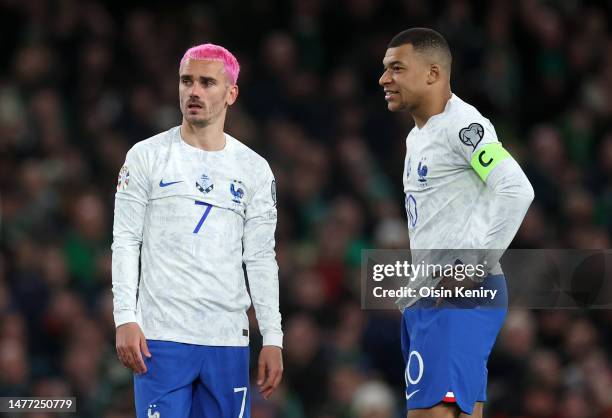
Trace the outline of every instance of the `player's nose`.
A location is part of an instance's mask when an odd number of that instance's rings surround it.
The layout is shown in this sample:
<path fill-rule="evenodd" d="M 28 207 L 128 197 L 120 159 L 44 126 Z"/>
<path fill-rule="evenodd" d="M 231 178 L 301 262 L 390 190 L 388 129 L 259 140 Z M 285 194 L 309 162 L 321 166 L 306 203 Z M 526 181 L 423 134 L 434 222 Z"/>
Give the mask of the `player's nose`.
<path fill-rule="evenodd" d="M 203 88 L 199 82 L 194 82 L 191 87 L 191 88 L 189 92 L 189 96 L 192 98 L 196 98 L 201 97 L 203 90 Z"/>
<path fill-rule="evenodd" d="M 389 71 L 384 71 L 380 78 L 379 79 L 379 85 L 384 86 L 384 85 L 389 83 L 390 82 L 390 78 L 388 72 Z"/>

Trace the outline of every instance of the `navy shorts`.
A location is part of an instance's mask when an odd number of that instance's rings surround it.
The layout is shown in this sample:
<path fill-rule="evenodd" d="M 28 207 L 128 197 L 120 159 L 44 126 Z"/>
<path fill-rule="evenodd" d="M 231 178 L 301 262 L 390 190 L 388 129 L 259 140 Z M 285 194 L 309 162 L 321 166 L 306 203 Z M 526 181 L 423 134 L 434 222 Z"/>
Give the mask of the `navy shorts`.
<path fill-rule="evenodd" d="M 137 418 L 250 418 L 249 367 L 249 347 L 207 346 L 152 340 L 148 340 L 147 344 L 152 357 L 148 358 L 142 356 L 148 369 L 146 373 L 134 376 L 135 401 Z"/>
<path fill-rule="evenodd" d="M 401 342 L 405 365 L 406 399 L 408 410 L 412 409 L 429 408 L 441 402 L 455 402 L 464 413 L 472 414 L 475 403 L 486 400 L 487 370 L 487 361 L 498 334 L 503 324 L 507 311 L 507 294 L 505 277 L 501 275 L 489 275 L 481 285 L 486 289 L 494 289 L 498 291 L 494 299 L 486 298 L 447 299 L 438 307 L 434 307 L 438 299 L 430 298 L 420 299 L 416 304 L 404 310 L 401 331 Z"/>

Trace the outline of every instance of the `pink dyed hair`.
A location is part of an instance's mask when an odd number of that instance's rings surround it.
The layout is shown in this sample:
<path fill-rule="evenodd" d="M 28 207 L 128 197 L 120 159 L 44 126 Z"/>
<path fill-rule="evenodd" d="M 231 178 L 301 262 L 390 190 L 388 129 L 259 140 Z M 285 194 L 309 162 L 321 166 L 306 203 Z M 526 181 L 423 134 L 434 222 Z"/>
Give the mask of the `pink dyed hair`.
<path fill-rule="evenodd" d="M 234 55 L 225 48 L 221 46 L 209 43 L 206 43 L 189 48 L 185 53 L 180 62 L 180 67 L 187 59 L 200 60 L 205 60 L 218 61 L 223 63 L 225 72 L 230 82 L 235 85 L 237 81 L 240 69 L 239 63 L 238 62 Z"/>

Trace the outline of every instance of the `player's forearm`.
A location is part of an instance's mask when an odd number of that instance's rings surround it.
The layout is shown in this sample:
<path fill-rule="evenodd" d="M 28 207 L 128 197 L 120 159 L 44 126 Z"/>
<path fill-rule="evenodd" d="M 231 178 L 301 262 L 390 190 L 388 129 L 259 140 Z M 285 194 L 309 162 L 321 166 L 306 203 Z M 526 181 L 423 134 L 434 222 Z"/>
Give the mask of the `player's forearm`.
<path fill-rule="evenodd" d="M 493 199 L 490 206 L 489 219 L 489 226 L 482 248 L 503 251 L 490 251 L 487 255 L 487 263 L 492 267 L 498 262 L 504 250 L 509 246 L 517 232 L 534 197 L 533 189 L 529 181 L 518 164 L 512 159 L 508 159 L 491 173 L 487 181 L 487 185 L 493 192 Z"/>
<path fill-rule="evenodd" d="M 251 295 L 258 323 L 263 339 L 263 345 L 271 345 L 282 347 L 282 341 L 283 335 L 281 325 L 281 317 L 279 309 L 279 297 L 278 268 L 273 247 L 273 238 L 272 243 L 268 243 L 265 250 L 259 252 L 251 256 L 245 260 Z"/>
<path fill-rule="evenodd" d="M 275 246 L 274 234 L 276 222 L 274 218 L 266 220 L 262 218 L 249 224 L 246 231 L 244 244 L 245 248 L 243 260 L 245 262 L 251 295 L 264 345 L 274 345 L 282 348 L 283 335 L 281 327 L 281 316 L 279 310 L 279 298 L 278 267 L 275 257 L 274 244 Z"/>
<path fill-rule="evenodd" d="M 136 305 L 139 275 L 139 263 L 142 240 L 142 231 L 146 206 L 141 202 L 117 196 L 116 200 L 113 233 L 112 256 L 112 282 L 114 317 L 116 326 L 129 322 L 136 322 Z"/>
<path fill-rule="evenodd" d="M 276 262 L 273 258 L 261 259 L 247 263 L 247 271 L 252 299 L 261 333 L 263 337 L 263 345 L 273 345 L 282 347 L 282 339 L 283 335 L 281 327 L 281 316 L 279 310 L 279 299 L 278 270 Z"/>
<path fill-rule="evenodd" d="M 273 308 L 270 309 L 260 304 L 255 304 L 255 309 L 257 313 L 257 318 L 261 335 L 263 339 L 262 345 L 265 346 L 271 345 L 283 348 L 283 333 L 281 327 L 281 316 L 278 310 Z"/>
<path fill-rule="evenodd" d="M 128 322 L 135 322 L 136 318 L 136 300 L 138 285 L 139 267 L 140 245 L 133 242 L 126 242 L 119 240 L 115 240 L 113 244 L 112 267 L 112 275 L 113 309 L 115 324 L 117 327 Z"/>

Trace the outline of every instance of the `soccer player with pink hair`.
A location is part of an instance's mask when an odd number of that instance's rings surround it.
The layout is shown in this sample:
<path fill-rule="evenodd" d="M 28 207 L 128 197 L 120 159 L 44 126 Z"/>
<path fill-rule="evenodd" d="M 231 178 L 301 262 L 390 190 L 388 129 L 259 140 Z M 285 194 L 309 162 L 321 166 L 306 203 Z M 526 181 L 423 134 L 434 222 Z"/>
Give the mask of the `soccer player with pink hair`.
<path fill-rule="evenodd" d="M 180 125 L 138 143 L 130 149 L 119 175 L 115 200 L 112 270 L 117 353 L 121 363 L 134 371 L 136 414 L 138 418 L 162 417 L 183 418 L 194 417 L 245 418 L 250 416 L 249 359 L 249 323 L 246 312 L 253 303 L 263 340 L 258 365 L 257 383 L 264 398 L 268 398 L 282 379 L 282 334 L 278 295 L 278 269 L 275 256 L 276 200 L 275 180 L 266 160 L 223 130 L 227 111 L 238 98 L 239 61 L 226 49 L 215 44 L 203 44 L 187 50 L 179 64 L 179 101 L 183 117 Z M 246 266 L 250 295 L 247 289 L 242 263 Z"/>

